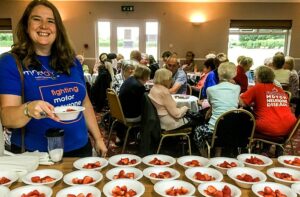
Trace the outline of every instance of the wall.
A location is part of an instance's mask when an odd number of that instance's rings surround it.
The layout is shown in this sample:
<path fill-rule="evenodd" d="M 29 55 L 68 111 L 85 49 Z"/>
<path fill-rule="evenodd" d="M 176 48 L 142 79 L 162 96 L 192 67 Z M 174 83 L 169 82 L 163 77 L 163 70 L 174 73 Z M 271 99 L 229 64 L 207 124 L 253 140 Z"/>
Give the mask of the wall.
<path fill-rule="evenodd" d="M 127 3 L 121 2 L 82 2 L 78 1 L 70 2 L 59 2 L 55 1 L 54 3 L 58 8 L 63 17 L 64 23 L 77 52 L 80 53 L 83 49 L 89 64 L 93 64 L 96 52 L 95 50 L 96 30 L 96 23 L 98 19 L 157 19 L 160 23 L 160 52 L 167 50 L 176 51 L 180 57 L 184 57 L 186 51 L 191 50 L 195 52 L 197 58 L 202 58 L 211 51 L 222 52 L 227 52 L 228 31 L 230 19 L 289 19 L 293 20 L 292 35 L 290 50 L 290 55 L 298 58 L 300 57 L 300 47 L 297 46 L 300 42 L 300 16 L 299 18 L 300 3 L 159 3 L 155 2 L 147 3 L 129 3 L 135 6 L 135 11 L 132 13 L 124 13 L 120 11 L 120 6 Z M 0 1 L 0 17 L 12 17 L 14 28 L 28 2 L 18 1 Z M 206 16 L 207 22 L 198 26 L 193 26 L 189 21 L 189 17 L 196 12 L 201 12 Z M 83 46 L 86 42 L 89 46 L 88 50 L 84 50 Z M 171 43 L 174 47 L 169 47 Z"/>

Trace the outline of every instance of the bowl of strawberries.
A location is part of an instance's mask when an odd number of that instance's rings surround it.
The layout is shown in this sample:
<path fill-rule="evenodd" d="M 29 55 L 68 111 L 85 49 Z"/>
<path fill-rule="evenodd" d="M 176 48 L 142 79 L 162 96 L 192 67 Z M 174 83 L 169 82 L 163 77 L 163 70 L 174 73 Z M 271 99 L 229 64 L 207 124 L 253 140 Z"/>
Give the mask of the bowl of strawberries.
<path fill-rule="evenodd" d="M 86 157 L 84 158 L 83 158 L 76 160 L 73 164 L 74 167 L 79 170 L 100 170 L 108 165 L 108 161 L 106 159 L 99 157 Z"/>
<path fill-rule="evenodd" d="M 244 165 L 244 164 L 236 159 L 227 157 L 217 157 L 210 159 L 210 164 L 215 168 L 220 171 L 223 175 L 226 175 L 228 169 L 236 167 L 243 167 Z"/>
<path fill-rule="evenodd" d="M 81 185 L 77 185 L 75 186 L 71 186 L 63 189 L 59 191 L 56 195 L 56 197 L 101 197 L 101 191 L 97 188 L 93 186 Z"/>
<path fill-rule="evenodd" d="M 116 167 L 122 167 L 126 166 L 128 167 L 132 167 L 136 166 L 140 164 L 142 160 L 139 156 L 131 154 L 117 154 L 119 155 L 115 155 L 109 158 L 109 164 Z"/>
<path fill-rule="evenodd" d="M 145 188 L 143 184 L 138 181 L 134 180 L 126 179 L 116 179 L 105 184 L 103 188 L 103 193 L 108 197 L 124 196 L 129 197 L 139 197 L 143 195 L 145 191 Z"/>
<path fill-rule="evenodd" d="M 192 184 L 185 181 L 179 180 L 167 180 L 165 181 L 160 181 L 155 184 L 154 187 L 155 192 L 161 196 L 165 197 L 176 196 L 191 196 L 195 193 L 196 189 L 195 188 Z"/>
<path fill-rule="evenodd" d="M 53 169 L 43 169 L 41 170 L 37 170 L 29 173 L 22 178 L 22 180 L 25 184 L 34 185 L 44 185 L 49 187 L 53 187 L 55 184 L 57 182 L 62 179 L 63 175 L 63 174 L 61 171 Z"/>
<path fill-rule="evenodd" d="M 199 184 L 211 181 L 218 181 L 218 182 L 223 180 L 223 175 L 217 170 L 212 168 L 204 167 L 196 167 L 194 168 L 190 168 L 185 171 L 185 175 L 189 180 L 193 181 L 194 185 L 198 186 Z"/>
<path fill-rule="evenodd" d="M 149 167 L 145 169 L 144 169 L 143 173 L 145 177 L 146 177 L 154 184 L 159 181 L 172 180 L 179 178 L 180 174 L 178 171 L 172 168 L 166 167 Z"/>
<path fill-rule="evenodd" d="M 35 196 L 40 197 L 38 196 L 47 197 L 51 197 L 53 192 L 51 188 L 47 186 L 43 185 L 28 185 L 26 186 L 22 186 L 17 188 L 10 191 L 8 196 L 11 197 L 31 197 Z"/>
<path fill-rule="evenodd" d="M 237 168 L 232 168 L 227 171 L 227 175 L 233 180 L 235 181 L 236 185 L 237 185 L 242 188 L 248 189 L 251 188 L 252 185 L 261 182 L 265 182 L 267 179 L 266 175 L 260 171 L 252 168 L 246 167 L 235 167 Z"/>
<path fill-rule="evenodd" d="M 198 186 L 198 190 L 200 194 L 206 197 L 217 197 L 221 196 L 236 197 L 240 197 L 242 193 L 241 194 L 241 190 L 237 187 L 231 184 L 222 182 L 205 182 L 207 183 L 203 183 Z"/>
<path fill-rule="evenodd" d="M 154 166 L 168 167 L 173 165 L 177 162 L 176 161 L 173 157 L 167 155 L 159 154 L 152 154 L 154 155 L 149 155 L 144 157 L 142 160 L 142 162 L 146 165 L 156 167 Z"/>
<path fill-rule="evenodd" d="M 130 167 L 115 167 L 117 168 L 113 168 L 106 172 L 106 176 L 109 180 L 122 179 L 129 179 L 138 180 L 142 178 L 143 176 L 143 172 L 140 170 L 136 168 Z"/>
<path fill-rule="evenodd" d="M 269 197 L 273 196 L 278 197 L 297 197 L 297 195 L 292 189 L 287 186 L 278 183 L 270 182 L 261 182 L 263 183 L 259 183 L 252 185 L 252 188 L 251 188 L 254 194 L 259 197 Z"/>
<path fill-rule="evenodd" d="M 186 169 L 188 168 L 199 167 L 208 167 L 209 165 L 209 159 L 199 156 L 189 155 L 185 155 L 187 156 L 183 156 L 177 159 L 177 163 L 182 166 Z"/>
<path fill-rule="evenodd" d="M 246 167 L 249 167 L 254 168 L 258 170 L 262 170 L 266 167 L 272 165 L 273 163 L 272 159 L 269 158 L 265 156 L 257 154 L 250 154 L 244 153 L 246 154 L 241 154 L 237 156 L 237 158 L 239 161 L 244 163 Z"/>
<path fill-rule="evenodd" d="M 267 170 L 267 175 L 272 178 L 275 182 L 283 184 L 289 186 L 294 183 L 300 183 L 300 171 L 299 171 L 295 169 L 288 168 L 282 167 L 275 167 Z"/>
<path fill-rule="evenodd" d="M 7 170 L 2 170 L 4 171 L 0 171 L 0 185 L 3 186 L 10 187 L 12 183 L 13 183 L 18 180 L 19 177 L 18 176 L 16 172 Z"/>
<path fill-rule="evenodd" d="M 281 164 L 286 167 L 293 168 L 299 170 L 300 170 L 300 156 L 285 155 L 283 156 L 278 157 L 278 162 Z"/>
<path fill-rule="evenodd" d="M 78 185 L 94 185 L 101 181 L 103 177 L 103 176 L 99 171 L 83 170 L 79 170 L 68 173 L 64 176 L 63 180 L 66 184 L 71 186 Z"/>

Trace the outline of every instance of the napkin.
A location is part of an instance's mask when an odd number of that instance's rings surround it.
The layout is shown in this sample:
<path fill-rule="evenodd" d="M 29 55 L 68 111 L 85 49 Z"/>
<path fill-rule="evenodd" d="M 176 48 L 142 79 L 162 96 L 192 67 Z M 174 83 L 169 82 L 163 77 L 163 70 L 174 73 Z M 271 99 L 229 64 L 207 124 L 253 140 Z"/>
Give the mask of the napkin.
<path fill-rule="evenodd" d="M 21 178 L 26 174 L 37 169 L 39 165 L 39 158 L 38 156 L 20 155 L 16 155 L 12 156 L 4 156 L 0 157 L 0 169 L 3 170 L 9 170 L 14 171 L 18 174 L 19 178 L 19 181 L 21 181 Z"/>
<path fill-rule="evenodd" d="M 4 153 L 6 155 L 14 156 L 18 155 L 29 156 L 34 156 L 38 158 L 38 163 L 41 165 L 52 165 L 55 163 L 53 162 L 52 162 L 50 158 L 48 153 L 46 152 L 41 152 L 37 151 L 31 152 L 25 152 L 21 154 L 15 154 L 5 150 Z"/>

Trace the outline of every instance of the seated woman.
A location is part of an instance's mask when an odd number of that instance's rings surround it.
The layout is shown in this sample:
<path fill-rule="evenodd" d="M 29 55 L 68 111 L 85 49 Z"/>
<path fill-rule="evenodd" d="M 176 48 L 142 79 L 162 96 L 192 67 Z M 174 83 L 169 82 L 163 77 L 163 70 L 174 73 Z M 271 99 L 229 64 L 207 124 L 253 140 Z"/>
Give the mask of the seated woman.
<path fill-rule="evenodd" d="M 149 80 L 151 70 L 146 66 L 142 65 L 138 65 L 135 70 L 134 74 L 123 82 L 119 92 L 119 97 L 120 101 L 123 111 L 124 115 L 128 122 L 137 122 L 141 120 L 142 102 L 143 96 L 146 91 L 144 84 Z"/>
<path fill-rule="evenodd" d="M 194 139 L 197 145 L 200 149 L 205 147 L 205 140 L 210 140 L 216 122 L 220 115 L 228 111 L 239 108 L 238 107 L 240 91 L 240 86 L 234 84 L 230 82 L 235 77 L 237 72 L 235 64 L 230 62 L 226 62 L 219 65 L 218 72 L 219 82 L 218 84 L 207 89 L 207 97 L 208 101 L 211 106 L 209 113 L 211 112 L 211 116 L 208 123 L 199 127 L 195 130 L 195 134 Z"/>
<path fill-rule="evenodd" d="M 192 86 L 193 94 L 194 95 L 198 97 L 199 95 L 200 90 L 203 88 L 204 84 L 205 81 L 208 75 L 208 73 L 216 68 L 216 65 L 215 58 L 211 58 L 207 59 L 204 63 L 204 66 L 202 72 L 201 77 L 198 83 L 194 86 Z"/>
<path fill-rule="evenodd" d="M 292 113 L 289 104 L 288 97 L 282 89 L 274 85 L 273 83 L 275 75 L 272 69 L 266 66 L 259 66 L 255 71 L 255 78 L 256 84 L 240 96 L 240 103 L 244 106 L 248 106 L 253 105 L 253 109 L 256 121 L 256 132 L 262 134 L 273 137 L 281 136 L 285 136 L 289 134 L 296 122 L 296 117 Z"/>
<path fill-rule="evenodd" d="M 169 91 L 169 89 L 172 83 L 172 72 L 167 69 L 163 68 L 156 70 L 153 81 L 154 85 L 151 89 L 149 95 L 148 95 L 157 110 L 160 121 L 161 128 L 166 130 L 170 130 L 175 129 L 183 125 L 188 122 L 185 118 L 184 120 L 183 117 L 186 113 L 188 109 L 189 108 L 185 106 L 178 108 L 175 101 L 172 97 Z"/>
<path fill-rule="evenodd" d="M 134 72 L 136 67 L 135 67 L 133 62 L 129 60 L 125 61 L 124 59 L 121 64 L 121 72 L 115 75 L 113 79 L 112 85 L 113 89 L 115 89 L 116 92 L 119 93 L 120 88 L 124 81 L 129 78 L 129 77 L 133 75 Z"/>

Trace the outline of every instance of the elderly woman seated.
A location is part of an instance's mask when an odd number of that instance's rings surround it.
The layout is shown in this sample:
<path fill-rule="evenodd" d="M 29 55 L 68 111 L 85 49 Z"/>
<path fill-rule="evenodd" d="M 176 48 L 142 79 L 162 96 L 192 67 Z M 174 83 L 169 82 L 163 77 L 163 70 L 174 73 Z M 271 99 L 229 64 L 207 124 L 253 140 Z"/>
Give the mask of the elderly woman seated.
<path fill-rule="evenodd" d="M 130 77 L 131 76 L 132 76 L 135 70 L 136 66 L 135 66 L 133 61 L 129 60 L 125 61 L 124 59 L 121 64 L 121 72 L 115 75 L 113 79 L 112 86 L 114 88 L 117 93 L 119 93 L 120 88 L 124 81 Z"/>
<path fill-rule="evenodd" d="M 169 91 L 169 89 L 172 83 L 172 72 L 164 68 L 160 68 L 162 69 L 158 69 L 155 73 L 154 80 L 153 78 L 154 85 L 151 89 L 149 95 L 148 95 L 157 110 L 158 114 L 160 120 L 161 128 L 166 130 L 170 130 L 178 128 L 182 126 L 188 122 L 187 120 L 182 117 L 187 113 L 188 107 L 185 106 L 178 108 L 175 101 L 172 97 Z"/>
<path fill-rule="evenodd" d="M 241 95 L 240 100 L 242 105 L 253 105 L 253 110 L 255 115 L 256 121 L 256 132 L 275 137 L 276 136 L 283 136 L 288 135 L 292 128 L 296 122 L 296 117 L 292 113 L 289 107 L 288 97 L 284 91 L 273 84 L 273 81 L 275 77 L 273 70 L 270 68 L 265 66 L 261 66 L 255 70 L 255 75 L 256 85 L 245 92 Z"/>
<path fill-rule="evenodd" d="M 255 86 L 251 88 L 244 93 L 240 97 L 240 101 L 243 106 L 253 106 L 253 111 L 255 116 L 256 122 L 256 133 L 271 137 L 279 137 L 288 135 L 294 126 L 296 122 L 296 117 L 293 115 L 289 106 L 289 102 L 288 97 L 284 91 L 273 83 L 275 76 L 274 71 L 270 68 L 266 66 L 260 66 L 255 71 L 255 78 L 256 82 Z"/>
<path fill-rule="evenodd" d="M 237 72 L 235 64 L 230 62 L 226 62 L 219 65 L 218 72 L 219 82 L 218 84 L 207 89 L 207 97 L 209 104 L 210 102 L 211 107 L 208 113 L 211 114 L 208 124 L 203 125 L 196 129 L 194 138 L 197 144 L 200 149 L 205 147 L 205 140 L 210 140 L 216 122 L 220 115 L 228 111 L 238 108 L 240 91 L 240 86 L 235 84 L 231 83 L 232 79 L 235 77 Z M 220 154 L 220 148 L 217 153 L 215 154 Z"/>

